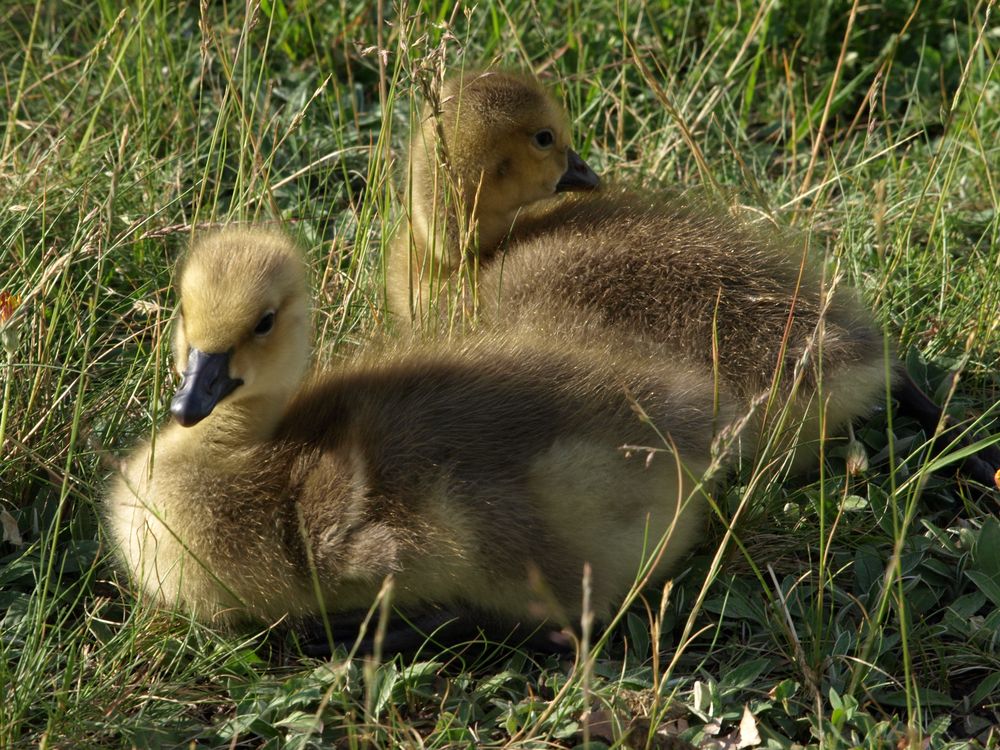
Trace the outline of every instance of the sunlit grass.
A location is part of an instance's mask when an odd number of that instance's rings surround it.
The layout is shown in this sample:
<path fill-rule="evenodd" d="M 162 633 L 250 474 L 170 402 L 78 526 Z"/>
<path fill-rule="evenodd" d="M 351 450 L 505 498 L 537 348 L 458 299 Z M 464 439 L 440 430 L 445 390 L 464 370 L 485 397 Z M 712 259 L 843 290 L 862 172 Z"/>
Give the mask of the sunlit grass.
<path fill-rule="evenodd" d="M 417 110 L 413 95 L 443 70 L 494 63 L 538 72 L 563 98 L 574 119 L 577 147 L 607 178 L 628 184 L 706 189 L 797 232 L 862 290 L 919 380 L 958 414 L 983 412 L 997 401 L 1000 311 L 1000 78 L 993 6 L 944 3 L 920 7 L 834 3 L 485 3 L 476 7 L 268 2 L 252 5 L 144 2 L 22 3 L 0 8 L 0 249 L 0 293 L 19 302 L 2 308 L 0 443 L 0 746 L 105 746 L 365 746 L 577 746 L 585 739 L 611 746 L 629 729 L 636 747 L 677 733 L 692 743 L 735 736 L 746 705 L 771 746 L 957 746 L 967 738 L 995 747 L 1000 680 L 1000 530 L 991 501 L 969 496 L 955 482 L 925 472 L 917 427 L 880 413 L 856 428 L 873 466 L 862 476 L 849 476 L 835 450 L 822 477 L 803 484 L 765 473 L 745 477 L 716 500 L 732 532 L 718 519 L 663 603 L 655 590 L 629 610 L 605 642 L 592 638 L 578 661 L 520 651 L 425 652 L 414 662 L 314 661 L 301 656 L 288 635 L 221 634 L 135 603 L 124 579 L 114 574 L 99 529 L 101 492 L 119 454 L 161 422 L 171 380 L 167 345 L 173 264 L 195 230 L 235 220 L 283 224 L 310 252 L 321 360 L 344 356 L 382 326 L 381 256 L 400 194 L 391 175 Z"/>

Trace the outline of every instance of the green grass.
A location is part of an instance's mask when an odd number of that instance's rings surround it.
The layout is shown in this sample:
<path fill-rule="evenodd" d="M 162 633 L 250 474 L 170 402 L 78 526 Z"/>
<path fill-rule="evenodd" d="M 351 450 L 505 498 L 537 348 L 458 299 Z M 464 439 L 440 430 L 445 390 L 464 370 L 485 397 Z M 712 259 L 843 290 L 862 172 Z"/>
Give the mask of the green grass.
<path fill-rule="evenodd" d="M 0 509 L 6 522 L 0 549 L 0 746 L 394 747 L 399 746 L 684 747 L 733 738 L 746 706 L 769 747 L 1000 747 L 1000 530 L 993 503 L 927 471 L 915 426 L 877 414 L 856 429 L 872 467 L 853 477 L 834 454 L 821 477 L 803 485 L 771 476 L 747 477 L 721 495 L 719 517 L 662 604 L 655 594 L 630 610 L 605 642 L 588 643 L 589 659 L 561 660 L 518 649 L 427 653 L 407 661 L 307 660 L 286 635 L 229 635 L 134 604 L 127 581 L 114 574 L 99 527 L 102 490 L 119 454 L 161 422 L 171 385 L 167 341 L 173 264 L 194 230 L 231 220 L 281 222 L 308 248 L 318 290 L 319 358 L 339 357 L 381 328 L 381 253 L 398 195 L 390 173 L 408 132 L 415 94 L 442 69 L 493 63 L 539 71 L 562 96 L 573 116 L 578 148 L 608 178 L 633 185 L 702 186 L 798 230 L 862 291 L 919 377 L 958 414 L 982 412 L 998 400 L 1000 280 L 1000 84 L 996 6 L 942 0 L 911 7 L 892 0 L 852 7 L 848 2 L 658 3 L 485 1 L 475 8 L 264 1 L 248 15 L 238 3 L 80 2 L 35 2 L 0 8 L 0 290 L 21 298 L 1 352 Z"/>

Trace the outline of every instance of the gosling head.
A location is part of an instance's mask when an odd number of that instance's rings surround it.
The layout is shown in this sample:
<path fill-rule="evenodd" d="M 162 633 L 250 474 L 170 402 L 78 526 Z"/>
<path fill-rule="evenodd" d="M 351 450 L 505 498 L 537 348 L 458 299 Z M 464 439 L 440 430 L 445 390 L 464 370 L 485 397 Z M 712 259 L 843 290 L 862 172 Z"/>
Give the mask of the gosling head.
<path fill-rule="evenodd" d="M 471 215 L 473 205 L 481 223 L 491 215 L 509 217 L 522 207 L 564 191 L 594 189 L 598 184 L 599 178 L 570 146 L 570 132 L 568 118 L 564 110 L 534 78 L 501 72 L 476 72 L 449 79 L 441 90 L 441 129 L 450 166 L 458 181 L 462 199 Z M 414 171 L 428 173 L 419 163 L 422 159 L 434 163 L 437 122 L 428 117 L 411 146 L 411 158 L 415 160 Z"/>
<path fill-rule="evenodd" d="M 243 406 L 270 415 L 281 410 L 298 386 L 308 365 L 310 328 L 304 257 L 284 235 L 256 229 L 231 229 L 197 240 L 187 255 L 178 280 L 179 302 L 174 339 L 175 365 L 183 380 L 171 403 L 170 412 L 181 425 L 189 427 L 208 417 L 220 403 Z"/>

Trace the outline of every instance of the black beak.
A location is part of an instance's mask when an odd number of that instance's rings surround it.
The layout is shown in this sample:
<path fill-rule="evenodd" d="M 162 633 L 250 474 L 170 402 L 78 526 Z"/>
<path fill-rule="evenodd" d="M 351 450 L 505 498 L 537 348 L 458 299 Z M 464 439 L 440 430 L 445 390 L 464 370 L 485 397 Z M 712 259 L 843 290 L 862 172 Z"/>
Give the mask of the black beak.
<path fill-rule="evenodd" d="M 170 410 L 175 419 L 184 427 L 192 426 L 211 414 L 216 404 L 244 382 L 242 380 L 230 378 L 228 373 L 230 357 L 230 352 L 216 353 L 206 353 L 193 347 L 189 351 L 187 367 L 182 377 L 182 383 L 172 399 Z"/>
<path fill-rule="evenodd" d="M 600 181 L 598 176 L 576 152 L 571 149 L 568 152 L 568 164 L 567 169 L 560 179 L 556 186 L 556 192 L 593 190 L 599 185 Z"/>

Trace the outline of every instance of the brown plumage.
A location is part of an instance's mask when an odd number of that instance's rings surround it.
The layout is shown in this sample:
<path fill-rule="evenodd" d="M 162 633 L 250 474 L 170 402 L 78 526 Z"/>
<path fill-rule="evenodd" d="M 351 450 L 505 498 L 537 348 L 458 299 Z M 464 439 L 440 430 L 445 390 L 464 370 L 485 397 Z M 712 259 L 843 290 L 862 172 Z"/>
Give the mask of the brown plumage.
<path fill-rule="evenodd" d="M 404 178 L 407 187 L 402 224 L 393 240 L 386 266 L 388 307 L 402 327 L 422 321 L 429 313 L 440 316 L 439 297 L 447 306 L 448 294 L 475 276 L 478 263 L 487 262 L 523 208 L 561 192 L 593 188 L 598 178 L 570 148 L 568 119 L 562 108 L 535 79 L 496 71 L 472 72 L 446 80 L 441 89 L 438 111 L 429 103 L 411 139 Z"/>
<path fill-rule="evenodd" d="M 768 439 L 774 424 L 791 433 L 782 444 L 809 444 L 818 441 L 820 402 L 827 435 L 835 434 L 853 419 L 868 412 L 886 393 L 885 381 L 896 363 L 886 364 L 884 338 L 855 292 L 844 282 L 831 289 L 802 248 L 793 243 L 779 246 L 775 238 L 716 209 L 663 196 L 641 196 L 621 190 L 569 197 L 540 217 L 517 223 L 503 257 L 481 273 L 480 314 L 496 326 L 525 325 L 553 333 L 585 328 L 597 339 L 610 334 L 627 338 L 637 350 L 664 361 L 681 356 L 717 377 L 722 386 L 747 405 L 757 402 L 755 425 Z M 798 467 L 809 462 L 809 451 L 799 452 Z"/>
<path fill-rule="evenodd" d="M 300 379 L 308 361 L 308 328 L 303 259 L 285 239 L 266 233 L 228 231 L 193 246 L 179 280 L 181 311 L 174 342 L 184 381 L 171 406 L 177 420 L 136 450 L 112 485 L 107 502 L 108 527 L 125 566 L 143 592 L 159 605 L 178 606 L 202 619 L 225 622 L 352 610 L 370 605 L 387 574 L 395 575 L 395 602 L 408 607 L 431 605 L 489 613 L 505 621 L 579 615 L 584 562 L 593 566 L 594 608 L 600 616 L 623 597 L 662 534 L 674 527 L 654 573 L 661 576 L 698 539 L 703 501 L 699 479 L 709 466 L 716 407 L 712 383 L 683 368 L 633 361 L 621 346 L 555 344 L 518 333 L 473 335 L 456 344 L 391 343 L 335 370 Z M 626 444 L 651 447 L 654 452 L 620 450 Z"/>

